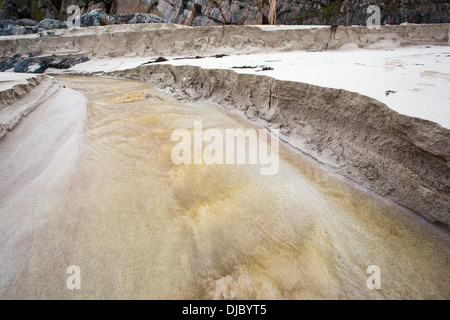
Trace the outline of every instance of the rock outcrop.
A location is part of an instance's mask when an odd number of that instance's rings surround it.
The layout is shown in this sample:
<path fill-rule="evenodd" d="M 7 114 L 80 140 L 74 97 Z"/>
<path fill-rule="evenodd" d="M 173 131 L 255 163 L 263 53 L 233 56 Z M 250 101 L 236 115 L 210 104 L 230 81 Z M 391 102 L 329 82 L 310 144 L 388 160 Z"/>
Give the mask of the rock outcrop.
<path fill-rule="evenodd" d="M 0 72 L 11 71 L 18 73 L 33 73 L 35 74 L 44 73 L 48 68 L 67 69 L 77 64 L 85 62 L 90 59 L 86 57 L 63 57 L 57 58 L 55 54 L 50 57 L 43 57 L 35 56 L 31 54 L 27 57 L 23 57 L 19 54 L 16 54 L 8 59 L 0 61 Z"/>
<path fill-rule="evenodd" d="M 141 13 L 119 14 L 109 15 L 101 9 L 96 9 L 86 14 L 83 14 L 80 19 L 80 27 L 100 26 L 104 25 L 123 24 L 159 23 L 165 23 L 168 21 L 156 15 Z M 22 35 L 31 34 L 54 29 L 67 29 L 69 26 L 68 22 L 55 19 L 46 18 L 38 23 L 30 19 L 22 19 L 14 21 L 13 19 L 0 20 L 0 36 Z M 71 22 L 74 23 L 73 19 Z"/>
<path fill-rule="evenodd" d="M 38 30 L 37 23 L 33 20 L 29 19 L 25 19 L 15 20 L 17 21 L 9 19 L 5 20 L 0 20 L 0 36 L 17 35 L 29 34 L 36 33 Z"/>
<path fill-rule="evenodd" d="M 64 20 L 68 18 L 67 7 L 76 3 L 84 13 L 97 9 L 101 9 L 110 14 L 150 13 L 161 17 L 169 22 L 195 26 L 204 25 L 212 25 L 235 24 L 242 25 L 267 24 L 269 13 L 269 0 L 138 0 L 134 1 L 122 0 L 108 0 L 104 1 L 92 0 L 4 0 L 5 7 L 4 12 L 5 18 L 17 19 L 22 18 L 30 18 L 33 14 L 30 5 L 35 4 L 36 9 L 41 11 L 45 18 Z M 374 4 L 380 7 L 382 24 L 399 24 L 404 22 L 417 23 L 450 23 L 450 2 L 446 0 L 302 0 L 278 0 L 276 7 L 276 24 L 312 24 L 365 25 L 368 17 L 367 10 L 368 6 Z"/>
<path fill-rule="evenodd" d="M 3 0 L 3 4 L 4 8 L 3 10 L 4 14 L 4 19 L 13 19 L 15 20 L 23 18 L 30 18 L 32 17 L 31 12 L 31 6 L 32 0 Z"/>
<path fill-rule="evenodd" d="M 103 25 L 122 24 L 129 24 L 152 23 L 165 23 L 168 21 L 156 15 L 150 14 L 141 13 L 119 14 L 108 14 L 101 9 L 96 9 L 86 14 L 81 15 L 80 27 L 97 26 Z"/>

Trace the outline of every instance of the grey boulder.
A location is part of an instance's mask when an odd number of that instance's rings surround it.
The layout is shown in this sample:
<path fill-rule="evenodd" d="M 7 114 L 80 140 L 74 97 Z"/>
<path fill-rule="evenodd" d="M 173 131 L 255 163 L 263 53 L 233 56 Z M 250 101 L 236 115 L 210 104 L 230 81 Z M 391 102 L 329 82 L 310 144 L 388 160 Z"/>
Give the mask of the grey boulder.
<path fill-rule="evenodd" d="M 45 19 L 43 20 L 37 24 L 37 28 L 48 29 L 65 29 L 67 28 L 67 24 L 65 21 L 61 21 L 53 19 Z"/>
<path fill-rule="evenodd" d="M 81 26 L 83 27 L 104 25 L 107 20 L 108 16 L 102 9 L 97 9 L 92 11 L 87 14 L 84 14 L 81 18 Z"/>
<path fill-rule="evenodd" d="M 48 68 L 47 64 L 41 61 L 37 60 L 27 60 L 19 62 L 18 62 L 14 68 L 14 72 L 21 73 L 42 73 Z"/>

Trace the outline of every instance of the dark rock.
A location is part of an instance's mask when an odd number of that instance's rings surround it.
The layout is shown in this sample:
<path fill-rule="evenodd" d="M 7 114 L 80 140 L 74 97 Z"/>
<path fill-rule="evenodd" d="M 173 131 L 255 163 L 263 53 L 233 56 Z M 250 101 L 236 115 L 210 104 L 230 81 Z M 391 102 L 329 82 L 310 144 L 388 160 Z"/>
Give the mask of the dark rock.
<path fill-rule="evenodd" d="M 26 27 L 19 26 L 15 25 L 13 25 L 9 27 L 4 29 L 0 29 L 0 35 L 2 36 L 21 35 L 30 33 L 32 32 L 27 31 Z"/>
<path fill-rule="evenodd" d="M 66 58 L 59 61 L 52 61 L 48 63 L 48 67 L 60 69 L 68 69 L 72 67 L 77 64 L 89 61 L 89 58 L 87 57 L 82 57 L 80 58 L 74 59 L 70 59 Z"/>
<path fill-rule="evenodd" d="M 249 66 L 246 65 L 242 66 L 234 66 L 231 68 L 236 69 L 255 69 L 259 67 L 255 66 Z"/>
<path fill-rule="evenodd" d="M 10 58 L 6 60 L 0 61 L 0 72 L 3 72 L 10 69 L 14 68 L 18 61 L 17 59 L 21 56 L 20 54 L 16 54 Z"/>
<path fill-rule="evenodd" d="M 108 14 L 107 16 L 106 12 L 101 9 L 97 9 L 92 11 L 87 14 L 84 14 L 81 18 L 81 26 L 83 27 L 94 26 L 98 26 L 107 24 L 108 18 Z"/>
<path fill-rule="evenodd" d="M 167 20 L 153 14 L 135 13 L 134 14 L 130 14 L 133 16 L 131 20 L 127 23 L 133 24 L 146 23 L 167 23 Z"/>
<path fill-rule="evenodd" d="M 14 25 L 18 25 L 16 24 L 18 23 L 11 19 L 7 19 L 5 20 L 0 20 L 0 29 L 5 29 L 10 27 Z"/>
<path fill-rule="evenodd" d="M 29 19 L 19 19 L 21 20 L 17 20 L 16 23 L 20 26 L 29 27 L 33 27 L 37 26 L 37 22 L 33 20 Z"/>
<path fill-rule="evenodd" d="M 160 62 L 165 62 L 169 60 L 164 57 L 159 57 L 153 62 L 159 63 Z"/>
<path fill-rule="evenodd" d="M 109 25 L 110 24 L 127 24 L 134 16 L 131 14 L 116 14 L 112 15 L 108 15 L 107 20 Z"/>
<path fill-rule="evenodd" d="M 43 20 L 37 24 L 37 28 L 48 29 L 65 29 L 67 28 L 67 24 L 65 21 L 61 21 L 53 19 L 45 19 Z"/>
<path fill-rule="evenodd" d="M 197 16 L 193 19 L 192 24 L 194 26 L 215 26 L 220 25 L 207 17 L 203 16 Z"/>
<path fill-rule="evenodd" d="M 4 15 L 6 19 L 15 19 L 13 20 L 24 18 L 31 18 L 31 0 L 5 0 L 3 1 L 4 7 Z"/>
<path fill-rule="evenodd" d="M 54 59 L 52 58 L 46 58 L 42 59 L 43 58 L 39 59 L 40 61 L 48 66 L 49 64 L 50 63 L 54 61 Z"/>
<path fill-rule="evenodd" d="M 42 73 L 49 67 L 44 62 L 37 60 L 26 60 L 19 62 L 15 65 L 14 70 L 14 72 L 21 73 Z"/>
<path fill-rule="evenodd" d="M 38 0 L 38 8 L 47 18 L 64 20 L 68 18 L 67 8 L 71 5 L 78 5 L 83 12 L 90 12 L 82 16 L 82 26 L 95 26 L 112 24 L 137 23 L 162 23 L 166 22 L 197 26 L 204 26 L 230 24 L 268 24 L 269 1 L 255 0 L 143 0 L 135 1 L 117 0 Z M 365 25 L 368 17 L 367 11 L 368 5 L 377 5 L 381 8 L 382 24 L 399 24 L 404 22 L 415 23 L 443 23 L 450 22 L 450 0 L 397 1 L 387 0 L 277 0 L 276 5 L 276 24 L 308 24 Z M 5 8 L 4 17 L 14 19 L 30 18 L 30 6 L 31 0 L 4 0 Z M 25 27 L 30 25 L 20 25 Z"/>
<path fill-rule="evenodd" d="M 75 63 L 73 65 L 86 62 L 91 60 L 88 57 L 84 56 L 85 57 L 81 57 L 75 60 Z"/>
<path fill-rule="evenodd" d="M 111 24 L 129 24 L 152 23 L 167 23 L 168 21 L 156 15 L 152 14 L 136 13 L 130 14 L 119 14 L 109 15 L 105 18 L 100 19 L 100 25 Z"/>
<path fill-rule="evenodd" d="M 55 58 L 36 58 L 35 54 L 30 53 L 27 58 L 21 61 L 20 59 L 21 55 L 17 54 L 6 60 L 0 61 L 0 72 L 3 72 L 7 70 L 13 69 L 14 72 L 23 73 L 42 73 L 49 67 L 61 69 L 67 69 L 77 64 L 89 61 L 89 57 L 70 58 L 66 58 L 58 60 L 55 60 Z"/>
<path fill-rule="evenodd" d="M 392 90 L 388 90 L 385 92 L 387 97 L 388 96 L 391 94 L 393 94 L 397 92 L 397 91 Z"/>
<path fill-rule="evenodd" d="M 37 33 L 38 28 L 35 26 L 27 26 L 25 27 L 26 31 L 25 34 L 32 34 Z"/>
<path fill-rule="evenodd" d="M 44 14 L 44 18 L 47 19 L 54 19 L 58 18 L 58 17 L 62 11 L 61 2 L 61 0 L 38 0 L 37 5 L 38 9 Z M 64 11 L 68 11 L 66 7 Z"/>
<path fill-rule="evenodd" d="M 63 60 L 68 60 L 66 59 L 64 59 L 59 61 L 55 61 L 53 60 L 48 63 L 48 67 L 51 68 L 55 68 L 60 69 L 59 65 L 60 67 L 60 65 L 63 61 Z M 61 69 L 63 69 L 62 67 Z"/>

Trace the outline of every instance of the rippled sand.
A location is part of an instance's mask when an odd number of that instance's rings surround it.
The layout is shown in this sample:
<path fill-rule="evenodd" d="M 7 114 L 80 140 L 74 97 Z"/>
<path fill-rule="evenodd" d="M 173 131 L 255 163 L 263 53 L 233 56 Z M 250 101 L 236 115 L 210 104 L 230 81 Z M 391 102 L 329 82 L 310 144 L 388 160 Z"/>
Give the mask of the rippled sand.
<path fill-rule="evenodd" d="M 170 156 L 174 142 L 170 141 L 172 131 L 179 128 L 192 129 L 194 121 L 201 120 L 205 129 L 248 128 L 252 125 L 214 106 L 183 104 L 143 82 L 89 77 L 59 77 L 59 81 L 71 88 L 85 93 L 90 102 L 83 135 L 70 161 L 57 162 L 57 170 L 46 170 L 38 178 L 25 176 L 27 183 L 0 198 L 0 298 L 144 298 L 157 299 L 208 298 L 221 299 L 368 299 L 450 298 L 450 238 L 448 233 L 428 224 L 369 192 L 356 187 L 285 148 L 281 148 L 280 172 L 273 176 L 260 176 L 260 167 L 253 165 L 173 165 Z M 66 289 L 66 268 L 77 264 L 81 269 L 81 290 Z M 377 264 L 381 269 L 381 290 L 368 290 L 366 268 Z M 0 178 L 22 166 L 19 162 L 8 167 L 0 166 Z M 0 141 L 0 153 L 14 153 L 16 146 Z M 41 166 L 55 168 L 50 160 L 29 154 Z M 63 129 L 48 134 L 64 139 Z M 33 133 L 15 138 L 33 141 Z M 22 132 L 19 127 L 8 139 Z"/>

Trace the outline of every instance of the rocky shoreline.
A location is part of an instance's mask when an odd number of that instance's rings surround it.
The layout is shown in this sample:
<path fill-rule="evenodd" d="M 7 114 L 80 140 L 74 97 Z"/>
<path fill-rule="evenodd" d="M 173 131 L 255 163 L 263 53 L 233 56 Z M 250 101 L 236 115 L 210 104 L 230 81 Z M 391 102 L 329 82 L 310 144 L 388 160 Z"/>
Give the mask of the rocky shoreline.
<path fill-rule="evenodd" d="M 145 13 L 157 15 L 170 23 L 174 23 L 193 26 L 235 25 L 269 24 L 270 1 L 236 0 L 138 0 L 134 1 L 124 0 L 33 0 L 3 0 L 5 5 L 3 15 L 7 18 L 16 19 L 40 16 L 47 19 L 58 19 L 62 21 L 68 18 L 67 8 L 71 5 L 78 5 L 83 12 L 90 12 L 95 9 L 99 9 L 113 15 L 126 15 L 132 13 Z M 276 16 L 275 24 L 294 25 L 300 24 L 309 25 L 366 25 L 366 21 L 369 16 L 367 10 L 370 5 L 377 5 L 380 9 L 382 24 L 421 23 L 450 23 L 450 3 L 445 0 L 424 0 L 420 1 L 394 0 L 278 0 L 274 9 Z"/>
<path fill-rule="evenodd" d="M 37 56 L 30 54 L 27 56 L 23 57 L 19 54 L 16 54 L 11 57 L 7 59 L 0 61 L 0 72 L 6 72 L 10 71 L 18 73 L 27 73 L 40 74 L 45 72 L 49 68 L 64 69 L 68 69 L 77 64 L 89 61 L 89 58 L 84 56 L 80 57 L 69 55 L 68 57 L 44 56 Z"/>
<path fill-rule="evenodd" d="M 109 15 L 99 8 L 86 14 L 83 14 L 79 22 L 79 27 L 102 26 L 106 25 L 125 24 L 158 23 L 165 23 L 168 21 L 153 14 L 134 13 L 123 15 Z M 54 19 L 45 19 L 39 22 L 29 19 L 24 18 L 15 21 L 11 19 L 0 20 L 0 36 L 9 36 L 18 35 L 37 34 L 42 35 L 46 30 L 63 29 L 67 29 L 68 25 L 66 21 L 61 21 Z"/>

